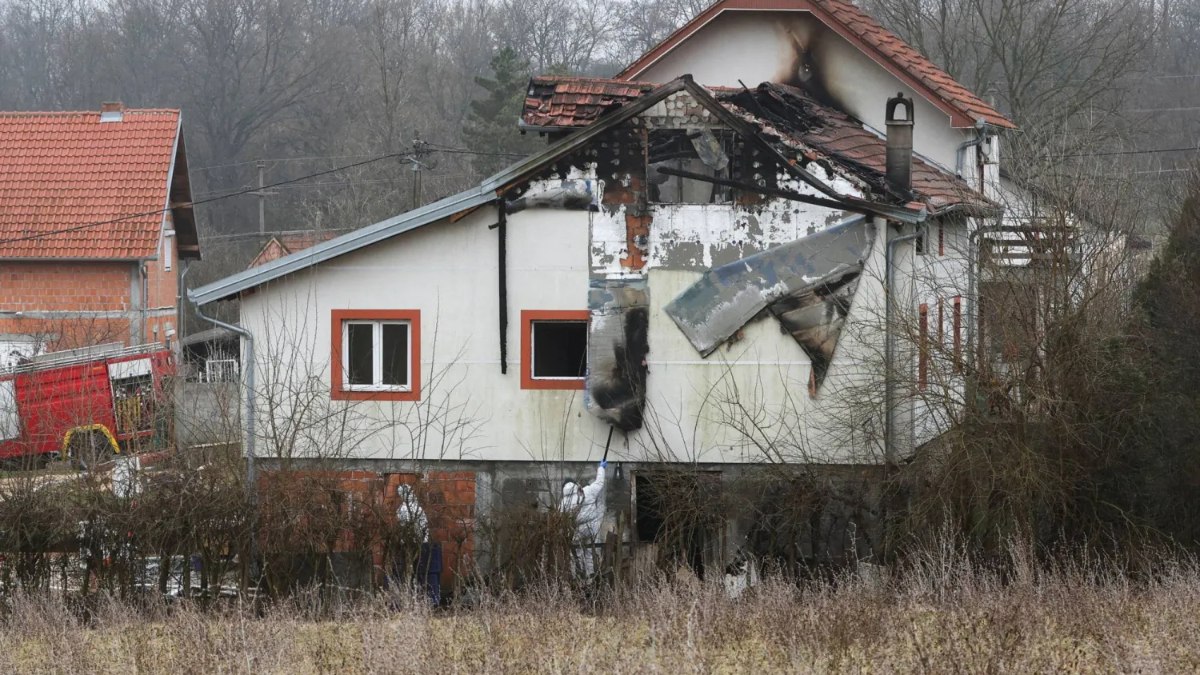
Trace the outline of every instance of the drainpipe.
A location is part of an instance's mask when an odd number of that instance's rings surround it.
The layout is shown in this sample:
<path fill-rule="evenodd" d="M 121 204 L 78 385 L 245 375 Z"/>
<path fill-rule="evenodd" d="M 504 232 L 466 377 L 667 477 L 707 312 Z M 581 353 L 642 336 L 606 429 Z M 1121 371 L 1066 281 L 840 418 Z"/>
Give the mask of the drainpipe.
<path fill-rule="evenodd" d="M 142 297 L 141 308 L 140 337 L 139 344 L 146 344 L 148 316 L 148 308 L 149 282 L 146 264 L 144 261 L 139 264 L 139 268 L 141 280 L 141 293 Z"/>
<path fill-rule="evenodd" d="M 895 414 L 894 408 L 895 400 L 895 367 L 894 363 L 895 341 L 893 328 L 894 300 L 895 250 L 897 245 L 917 239 L 925 234 L 925 225 L 919 225 L 912 233 L 888 239 L 885 255 L 885 461 L 889 470 L 896 465 Z M 889 226 L 885 224 L 885 232 Z"/>
<path fill-rule="evenodd" d="M 507 270 L 507 201 L 503 196 L 498 202 L 498 282 L 499 332 L 500 364 L 501 374 L 507 374 L 508 359 L 507 354 L 508 307 Z"/>
<path fill-rule="evenodd" d="M 976 133 L 976 137 L 960 144 L 956 151 L 956 174 L 959 178 L 963 178 L 963 173 L 965 161 L 965 154 L 968 148 L 981 146 L 985 141 L 987 137 L 985 132 L 986 124 L 983 119 L 978 119 L 975 124 Z"/>
<path fill-rule="evenodd" d="M 246 487 L 248 498 L 253 506 L 256 502 L 256 493 L 255 489 L 256 473 L 255 433 L 254 426 L 255 417 L 254 412 L 255 365 L 254 350 L 254 341 L 252 333 L 244 327 L 224 322 L 205 315 L 188 291 L 188 298 L 195 308 L 198 317 L 216 326 L 230 331 L 240 336 L 243 340 L 244 348 L 242 356 L 245 377 L 244 396 L 244 446 L 247 458 L 246 475 Z M 186 278 L 191 266 L 186 264 L 180 278 L 180 286 L 185 288 Z"/>

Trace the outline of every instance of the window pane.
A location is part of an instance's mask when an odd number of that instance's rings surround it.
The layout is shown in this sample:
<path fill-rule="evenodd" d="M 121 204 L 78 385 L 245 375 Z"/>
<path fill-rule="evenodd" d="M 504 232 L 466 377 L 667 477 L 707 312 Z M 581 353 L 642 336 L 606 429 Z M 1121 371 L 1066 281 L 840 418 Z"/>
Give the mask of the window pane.
<path fill-rule="evenodd" d="M 372 324 L 352 323 L 346 325 L 347 354 L 347 361 L 345 365 L 347 382 L 352 385 L 366 385 L 373 384 L 373 328 Z"/>
<path fill-rule="evenodd" d="M 536 378 L 581 378 L 585 376 L 587 341 L 587 321 L 533 321 L 532 325 L 533 353 L 532 375 Z"/>
<path fill-rule="evenodd" d="M 409 360 L 409 324 L 383 324 L 382 329 L 382 384 L 391 385 L 409 385 Z"/>

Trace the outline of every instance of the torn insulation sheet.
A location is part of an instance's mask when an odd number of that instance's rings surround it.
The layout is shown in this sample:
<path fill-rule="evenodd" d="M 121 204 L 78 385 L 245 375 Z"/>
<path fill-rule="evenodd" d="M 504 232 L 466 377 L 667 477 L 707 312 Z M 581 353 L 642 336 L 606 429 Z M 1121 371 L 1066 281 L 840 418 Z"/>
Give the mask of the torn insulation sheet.
<path fill-rule="evenodd" d="M 593 279 L 590 283 L 588 304 L 590 313 L 586 406 L 591 413 L 623 431 L 631 431 L 641 427 L 644 407 L 648 344 L 648 289 L 645 281 L 640 279 Z"/>
<path fill-rule="evenodd" d="M 824 378 L 875 236 L 875 228 L 866 218 L 859 216 L 826 230 L 710 270 L 665 307 L 665 311 L 702 356 L 709 355 L 764 309 L 769 309 L 811 358 L 817 387 Z"/>

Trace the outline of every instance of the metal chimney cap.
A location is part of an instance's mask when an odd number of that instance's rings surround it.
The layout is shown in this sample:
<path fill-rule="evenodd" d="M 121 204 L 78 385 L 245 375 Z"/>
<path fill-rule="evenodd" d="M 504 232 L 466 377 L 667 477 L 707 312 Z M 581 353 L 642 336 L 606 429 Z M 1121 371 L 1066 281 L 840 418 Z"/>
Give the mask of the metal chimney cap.
<path fill-rule="evenodd" d="M 125 106 L 119 101 L 113 101 L 109 102 L 102 102 L 100 112 L 101 111 L 100 122 L 119 122 L 123 120 L 123 115 L 125 111 Z"/>
<path fill-rule="evenodd" d="M 904 96 L 903 92 L 899 92 L 896 96 L 888 99 L 886 103 L 886 124 L 903 124 L 912 125 L 914 120 L 914 112 L 913 99 Z M 896 117 L 897 108 L 902 107 L 904 108 L 902 117 Z"/>

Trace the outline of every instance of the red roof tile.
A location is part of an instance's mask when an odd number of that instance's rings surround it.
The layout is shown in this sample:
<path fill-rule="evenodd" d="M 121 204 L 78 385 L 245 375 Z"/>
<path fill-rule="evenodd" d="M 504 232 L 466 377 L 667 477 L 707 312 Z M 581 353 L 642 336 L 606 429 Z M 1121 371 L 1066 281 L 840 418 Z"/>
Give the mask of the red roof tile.
<path fill-rule="evenodd" d="M 259 252 L 247 266 L 248 269 L 262 265 L 282 257 L 301 251 L 328 240 L 332 239 L 337 236 L 340 232 L 310 230 L 275 234 L 260 248 Z"/>
<path fill-rule="evenodd" d="M 960 84 L 896 35 L 882 27 L 876 20 L 847 0 L 718 0 L 618 74 L 618 80 L 634 80 L 647 68 L 714 18 L 723 11 L 752 10 L 808 11 L 861 50 L 873 57 L 900 79 L 919 91 L 923 91 L 937 105 L 949 113 L 955 127 L 970 127 L 979 119 L 998 127 L 1015 128 L 1014 124 L 1003 115 Z"/>
<path fill-rule="evenodd" d="M 100 112 L 0 112 L 0 258 L 43 258 L 136 259 L 155 255 L 168 197 L 168 178 L 173 161 L 180 115 L 178 110 L 124 110 L 122 121 L 100 122 Z"/>
<path fill-rule="evenodd" d="M 524 125 L 541 128 L 568 128 L 584 126 L 597 119 L 605 112 L 639 97 L 654 88 L 652 84 L 595 78 L 547 77 L 533 77 L 530 82 L 521 121 Z"/>

